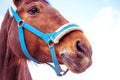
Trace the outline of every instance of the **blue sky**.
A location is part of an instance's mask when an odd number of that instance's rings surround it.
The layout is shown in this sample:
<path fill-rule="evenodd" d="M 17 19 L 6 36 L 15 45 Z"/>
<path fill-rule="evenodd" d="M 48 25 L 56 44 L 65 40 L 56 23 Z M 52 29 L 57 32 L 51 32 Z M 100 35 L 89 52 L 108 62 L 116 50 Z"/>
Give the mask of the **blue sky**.
<path fill-rule="evenodd" d="M 76 23 L 82 24 L 88 22 L 88 23 L 92 21 L 97 17 L 99 16 L 99 11 L 105 8 L 109 7 L 107 10 L 111 7 L 112 9 L 111 8 L 112 14 L 112 16 L 118 16 L 118 15 L 120 12 L 120 4 L 119 6 L 120 1 L 118 0 L 68 0 L 70 1 L 64 0 L 65 1 L 57 0 L 52 1 L 54 0 L 49 0 L 55 7 L 56 8 L 69 20 L 73 22 L 78 22 Z M 114 12 L 117 11 L 118 13 L 114 15 Z"/>
<path fill-rule="evenodd" d="M 36 67 L 35 65 L 33 66 L 32 67 L 33 63 L 29 64 L 29 65 L 32 70 L 30 70 L 32 75 L 35 76 L 34 80 L 39 80 L 39 78 L 43 79 L 44 80 L 48 80 L 51 78 L 51 79 L 52 80 L 88 80 L 120 80 L 119 73 L 120 75 L 120 65 L 119 60 L 120 62 L 120 55 L 119 57 L 120 51 L 120 40 L 119 36 L 120 32 L 120 0 L 49 0 L 52 5 L 53 6 L 58 10 L 62 13 L 61 14 L 71 22 L 74 22 L 79 24 L 84 31 L 85 34 L 88 38 L 89 39 L 92 46 L 93 52 L 93 64 L 86 72 L 77 75 L 70 72 L 64 77 L 60 78 L 56 77 L 53 71 L 46 66 L 46 67 L 41 67 L 40 65 Z M 10 0 L 5 0 L 0 2 L 0 23 L 6 11 L 9 6 Z M 39 74 L 44 75 L 46 76 L 46 72 L 47 74 L 49 70 L 50 72 L 50 74 L 45 77 L 39 76 Z M 50 78 L 52 77 L 50 76 L 54 76 L 55 77 Z M 45 66 L 46 65 L 43 65 L 41 66 Z"/>
<path fill-rule="evenodd" d="M 120 4 L 119 6 L 120 0 L 68 0 L 70 1 L 66 0 L 50 0 L 48 1 L 64 15 L 62 16 L 65 16 L 68 20 L 72 22 L 76 22 L 80 24 L 85 25 L 82 23 L 90 22 L 94 20 L 98 15 L 99 17 L 99 11 L 104 8 L 109 7 L 111 7 L 113 12 L 117 11 L 119 13 L 113 16 L 118 16 L 118 15 L 120 12 Z M 0 18 L 3 17 L 6 11 L 9 6 L 10 0 L 3 0 L 5 1 L 1 1 L 0 4 Z"/>

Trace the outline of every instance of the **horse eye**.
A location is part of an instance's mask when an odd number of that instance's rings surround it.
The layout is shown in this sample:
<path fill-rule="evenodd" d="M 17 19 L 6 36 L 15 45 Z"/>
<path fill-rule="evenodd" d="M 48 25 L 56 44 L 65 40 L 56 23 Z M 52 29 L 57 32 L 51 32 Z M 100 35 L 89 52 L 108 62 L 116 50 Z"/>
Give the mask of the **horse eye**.
<path fill-rule="evenodd" d="M 37 7 L 33 6 L 26 12 L 29 13 L 31 15 L 33 15 L 40 12 L 40 11 Z"/>

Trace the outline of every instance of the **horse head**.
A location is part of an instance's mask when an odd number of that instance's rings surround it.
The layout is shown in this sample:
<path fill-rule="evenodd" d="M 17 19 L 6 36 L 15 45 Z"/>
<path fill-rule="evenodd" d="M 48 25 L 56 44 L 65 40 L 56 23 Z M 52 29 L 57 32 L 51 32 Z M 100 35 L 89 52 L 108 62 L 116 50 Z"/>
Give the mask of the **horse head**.
<path fill-rule="evenodd" d="M 8 38 L 9 46 L 11 50 L 14 54 L 15 56 L 18 60 L 19 63 L 22 59 L 22 61 L 26 61 L 29 59 L 24 55 L 24 51 L 21 48 L 21 46 L 19 38 L 20 38 L 19 35 L 21 32 L 19 33 L 18 29 L 18 25 L 19 26 L 23 25 L 24 22 L 29 25 L 36 30 L 41 32 L 45 35 L 42 36 L 44 36 L 47 34 L 47 36 L 51 37 L 48 33 L 51 33 L 51 35 L 56 35 L 57 32 L 62 31 L 62 29 L 66 28 L 70 26 L 74 26 L 68 30 L 58 33 L 61 35 L 57 35 L 53 41 L 51 39 L 48 43 L 40 37 L 35 35 L 34 32 L 30 31 L 27 27 L 27 29 L 24 28 L 23 30 L 24 34 L 24 40 L 27 50 L 34 59 L 42 63 L 53 62 L 51 55 L 51 51 L 49 46 L 54 46 L 54 50 L 57 60 L 60 64 L 62 64 L 66 65 L 69 70 L 75 73 L 80 73 L 84 71 L 91 65 L 92 61 L 92 51 L 91 46 L 88 40 L 81 29 L 78 29 L 78 25 L 74 24 L 70 24 L 68 20 L 67 20 L 55 9 L 45 0 L 13 0 L 12 3 L 12 7 L 13 11 L 15 11 L 22 20 L 17 22 L 13 13 L 10 10 L 11 17 L 12 17 L 10 25 L 9 23 L 10 28 L 9 26 Z M 75 29 L 74 27 L 75 25 Z M 77 25 L 77 29 L 76 27 Z"/>

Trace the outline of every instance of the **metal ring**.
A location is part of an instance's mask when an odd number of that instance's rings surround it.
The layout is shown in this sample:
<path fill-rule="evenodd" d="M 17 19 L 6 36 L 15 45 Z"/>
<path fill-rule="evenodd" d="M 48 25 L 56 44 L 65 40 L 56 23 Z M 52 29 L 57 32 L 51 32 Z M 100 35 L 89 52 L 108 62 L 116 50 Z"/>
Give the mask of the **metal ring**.
<path fill-rule="evenodd" d="M 24 20 L 20 20 L 22 21 L 19 21 L 18 26 L 22 26 L 24 24 Z"/>

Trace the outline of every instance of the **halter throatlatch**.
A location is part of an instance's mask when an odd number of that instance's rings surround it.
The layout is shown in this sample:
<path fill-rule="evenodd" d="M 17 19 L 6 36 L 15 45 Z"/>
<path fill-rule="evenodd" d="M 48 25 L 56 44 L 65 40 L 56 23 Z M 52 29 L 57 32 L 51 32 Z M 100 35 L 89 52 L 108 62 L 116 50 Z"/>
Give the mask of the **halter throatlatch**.
<path fill-rule="evenodd" d="M 82 31 L 81 30 L 78 25 L 74 24 L 69 24 L 71 23 L 66 24 L 58 29 L 54 32 L 48 33 L 46 34 L 37 29 L 29 24 L 23 21 L 17 13 L 11 6 L 10 8 L 10 12 L 14 17 L 15 19 L 18 24 L 18 32 L 20 44 L 22 50 L 24 54 L 28 59 L 33 61 L 37 63 L 39 63 L 41 62 L 37 60 L 30 55 L 27 49 L 25 42 L 24 36 L 24 32 L 23 30 L 25 29 L 31 32 L 37 36 L 49 45 L 50 52 L 52 59 L 52 60 L 54 64 L 54 66 L 48 63 L 47 64 L 51 66 L 55 71 L 58 76 L 62 76 L 66 74 L 68 70 L 68 69 L 65 71 L 62 70 L 56 57 L 55 51 L 54 48 L 54 44 L 59 43 L 59 40 L 66 34 L 74 30 L 78 30 Z M 52 42 L 53 44 L 51 45 L 50 43 Z"/>

